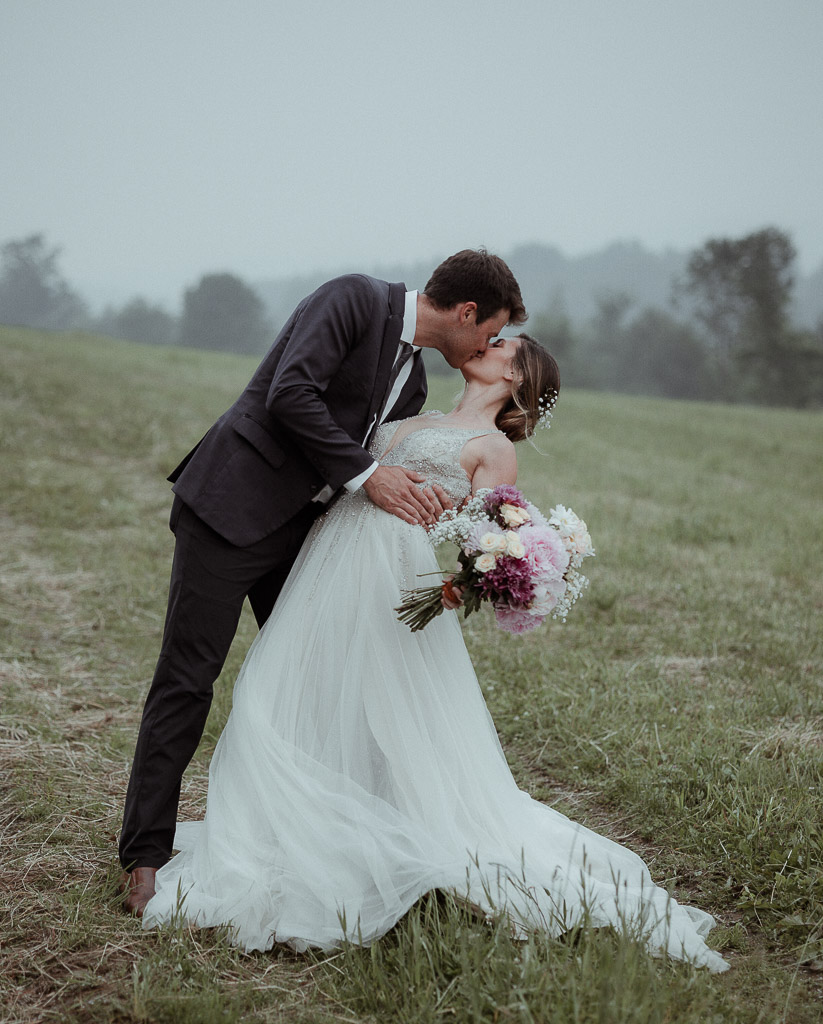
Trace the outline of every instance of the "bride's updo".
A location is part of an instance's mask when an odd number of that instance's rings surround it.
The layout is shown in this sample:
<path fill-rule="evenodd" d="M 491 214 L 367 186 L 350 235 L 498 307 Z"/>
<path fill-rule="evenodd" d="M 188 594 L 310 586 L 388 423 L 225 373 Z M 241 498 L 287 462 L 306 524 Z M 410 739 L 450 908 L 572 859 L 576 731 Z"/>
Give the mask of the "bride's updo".
<path fill-rule="evenodd" d="M 524 440 L 534 433 L 541 415 L 552 408 L 558 397 L 560 384 L 559 370 L 556 361 L 536 339 L 525 333 L 516 336 L 521 340 L 512 363 L 515 373 L 511 397 L 496 416 L 495 425 L 513 442 Z"/>

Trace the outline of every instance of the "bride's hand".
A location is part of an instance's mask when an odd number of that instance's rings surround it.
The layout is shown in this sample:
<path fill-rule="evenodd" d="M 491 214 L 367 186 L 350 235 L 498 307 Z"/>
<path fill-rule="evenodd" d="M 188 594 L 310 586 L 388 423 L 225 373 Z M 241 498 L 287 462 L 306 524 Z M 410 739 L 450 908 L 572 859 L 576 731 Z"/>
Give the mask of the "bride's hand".
<path fill-rule="evenodd" d="M 425 489 L 430 498 L 434 507 L 435 518 L 439 518 L 445 510 L 454 508 L 453 501 L 445 490 L 439 484 L 432 484 L 430 488 Z"/>
<path fill-rule="evenodd" d="M 453 576 L 448 576 L 444 583 L 441 598 L 441 602 L 446 610 L 454 610 L 458 608 L 462 605 L 462 588 L 458 586 L 453 586 L 452 583 Z"/>
<path fill-rule="evenodd" d="M 370 500 L 386 511 L 411 524 L 427 526 L 432 525 L 440 514 L 435 503 L 435 497 L 429 489 L 424 490 L 415 485 L 426 482 L 424 476 L 399 466 L 379 466 L 362 485 Z"/>

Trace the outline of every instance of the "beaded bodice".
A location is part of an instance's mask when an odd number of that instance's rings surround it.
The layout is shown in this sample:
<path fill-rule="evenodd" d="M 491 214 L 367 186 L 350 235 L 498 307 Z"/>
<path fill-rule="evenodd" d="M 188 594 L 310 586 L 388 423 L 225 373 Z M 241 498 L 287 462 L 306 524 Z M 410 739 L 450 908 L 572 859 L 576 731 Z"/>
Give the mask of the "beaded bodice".
<path fill-rule="evenodd" d="M 386 450 L 400 424 L 407 420 L 383 424 L 378 428 L 369 447 L 371 454 L 386 466 L 400 465 L 425 476 L 427 485 L 438 484 L 458 503 L 471 494 L 471 486 L 468 477 L 459 460 L 462 448 L 471 438 L 492 434 L 498 431 L 442 426 L 419 426 L 394 445 L 390 450 Z M 426 415 L 438 416 L 443 414 L 434 412 Z"/>

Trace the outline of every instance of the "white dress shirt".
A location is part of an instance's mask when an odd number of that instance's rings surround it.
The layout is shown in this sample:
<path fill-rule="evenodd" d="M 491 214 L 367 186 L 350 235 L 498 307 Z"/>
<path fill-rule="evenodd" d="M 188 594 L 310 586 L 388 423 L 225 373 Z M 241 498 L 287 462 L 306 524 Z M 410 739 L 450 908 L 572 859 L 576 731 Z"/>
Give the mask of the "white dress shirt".
<path fill-rule="evenodd" d="M 410 345 L 414 353 L 419 350 L 421 346 L 414 345 L 413 341 L 416 331 L 418 290 L 405 292 L 405 302 L 402 329 L 395 360 L 399 357 L 405 346 Z M 409 358 L 401 368 L 383 407 L 379 422 L 383 423 L 391 411 L 411 373 L 413 358 Z M 359 489 L 378 467 L 379 463 L 375 461 L 371 466 L 354 478 L 344 483 L 346 490 L 353 492 Z M 334 492 L 328 484 L 311 500 L 325 503 L 330 500 Z M 364 445 L 374 425 L 375 419 L 369 425 L 363 440 Z"/>

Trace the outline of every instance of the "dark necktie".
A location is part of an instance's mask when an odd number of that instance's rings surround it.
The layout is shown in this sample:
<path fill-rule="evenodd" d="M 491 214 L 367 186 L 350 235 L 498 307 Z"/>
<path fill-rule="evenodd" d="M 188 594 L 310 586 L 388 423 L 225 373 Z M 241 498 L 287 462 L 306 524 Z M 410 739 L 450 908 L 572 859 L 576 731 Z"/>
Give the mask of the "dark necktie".
<path fill-rule="evenodd" d="M 388 404 L 395 383 L 403 367 L 415 353 L 413 346 L 406 342 L 400 342 L 401 346 L 391 370 L 385 391 L 385 395 L 379 411 L 376 415 L 371 425 L 364 443 L 367 447 L 377 427 L 383 422 L 385 415 L 391 411 Z"/>
<path fill-rule="evenodd" d="M 412 345 L 406 342 L 401 342 L 398 354 L 393 365 L 387 385 L 385 398 L 378 419 L 378 423 L 382 421 L 386 413 L 390 411 L 387 404 L 391 396 L 392 390 L 402 369 L 405 365 L 413 356 L 415 351 Z"/>

